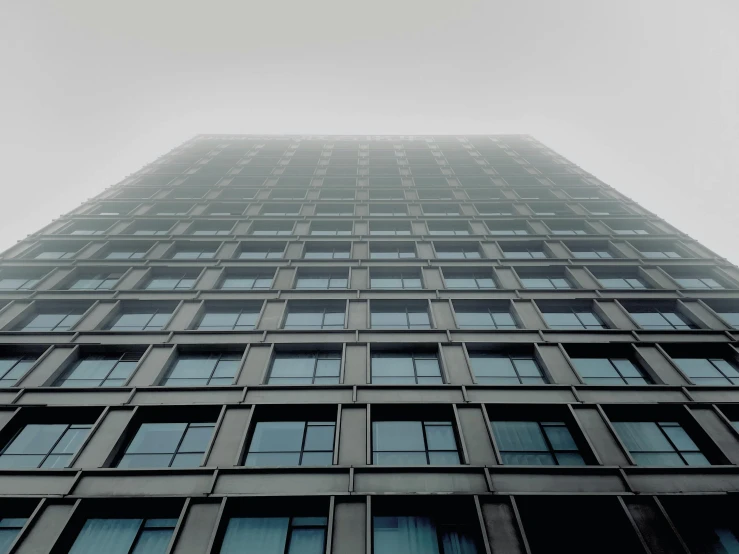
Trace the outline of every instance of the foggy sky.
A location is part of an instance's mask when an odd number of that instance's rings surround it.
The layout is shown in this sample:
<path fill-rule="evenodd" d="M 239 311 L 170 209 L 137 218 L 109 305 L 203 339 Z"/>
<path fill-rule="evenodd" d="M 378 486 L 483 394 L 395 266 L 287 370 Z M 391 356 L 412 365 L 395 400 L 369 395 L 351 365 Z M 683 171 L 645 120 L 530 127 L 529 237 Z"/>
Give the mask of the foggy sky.
<path fill-rule="evenodd" d="M 529 133 L 728 259 L 739 263 L 739 11 L 738 0 L 373 0 L 273 0 L 267 1 L 107 0 L 7 0 L 0 5 L 0 133 L 2 173 L 0 204 L 0 251 L 198 133 L 472 134 Z"/>

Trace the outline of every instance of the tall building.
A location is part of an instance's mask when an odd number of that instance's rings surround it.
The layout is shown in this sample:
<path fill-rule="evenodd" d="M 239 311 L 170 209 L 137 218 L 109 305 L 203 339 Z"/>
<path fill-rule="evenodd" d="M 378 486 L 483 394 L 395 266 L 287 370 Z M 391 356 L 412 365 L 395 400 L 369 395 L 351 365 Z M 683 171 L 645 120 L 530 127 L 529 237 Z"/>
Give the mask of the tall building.
<path fill-rule="evenodd" d="M 301 136 L 199 135 L 6 251 L 0 260 L 0 554 L 366 554 L 739 553 L 737 494 L 739 490 L 739 269 L 529 136 Z"/>

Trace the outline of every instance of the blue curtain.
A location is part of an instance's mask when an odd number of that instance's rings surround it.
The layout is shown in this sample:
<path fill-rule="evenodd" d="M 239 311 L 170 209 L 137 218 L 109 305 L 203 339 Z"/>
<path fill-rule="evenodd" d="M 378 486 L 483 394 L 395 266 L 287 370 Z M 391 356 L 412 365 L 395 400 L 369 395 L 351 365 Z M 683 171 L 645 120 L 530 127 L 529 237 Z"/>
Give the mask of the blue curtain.
<path fill-rule="evenodd" d="M 284 554 L 288 527 L 290 518 L 271 517 L 273 518 L 232 518 L 229 522 L 220 552 L 220 554 Z"/>
<path fill-rule="evenodd" d="M 135 539 L 142 520 L 138 519 L 88 519 L 84 525 L 68 554 L 127 554 Z"/>

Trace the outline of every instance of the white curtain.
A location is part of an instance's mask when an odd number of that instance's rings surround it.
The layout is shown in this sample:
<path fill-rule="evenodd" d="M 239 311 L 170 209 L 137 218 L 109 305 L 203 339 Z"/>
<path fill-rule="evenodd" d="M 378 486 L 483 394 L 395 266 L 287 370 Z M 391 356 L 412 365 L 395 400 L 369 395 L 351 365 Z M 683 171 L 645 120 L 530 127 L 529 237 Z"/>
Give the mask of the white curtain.
<path fill-rule="evenodd" d="M 128 554 L 142 522 L 140 519 L 88 519 L 84 525 L 68 554 Z"/>
<path fill-rule="evenodd" d="M 232 518 L 229 522 L 221 549 L 219 554 L 284 554 L 289 518 Z"/>
<path fill-rule="evenodd" d="M 456 531 L 448 531 L 443 533 L 442 538 L 443 550 L 444 550 L 443 554 L 477 554 L 477 549 L 473 540 L 467 535 L 465 535 Z"/>
<path fill-rule="evenodd" d="M 436 530 L 431 519 L 423 517 L 378 517 L 374 521 L 374 554 L 441 554 L 439 551 Z"/>

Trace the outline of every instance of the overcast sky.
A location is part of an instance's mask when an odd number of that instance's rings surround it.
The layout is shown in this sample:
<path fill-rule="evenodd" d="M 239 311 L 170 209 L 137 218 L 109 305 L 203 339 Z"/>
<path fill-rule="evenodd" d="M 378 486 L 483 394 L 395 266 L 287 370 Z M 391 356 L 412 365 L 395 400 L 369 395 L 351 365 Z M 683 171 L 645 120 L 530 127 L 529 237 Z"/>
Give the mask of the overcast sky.
<path fill-rule="evenodd" d="M 739 0 L 322 0 L 126 0 L 6 0 L 0 7 L 0 129 L 2 173 L 0 204 L 0 249 L 4 249 L 197 133 L 329 133 L 358 134 L 529 133 L 728 259 L 739 263 Z"/>

